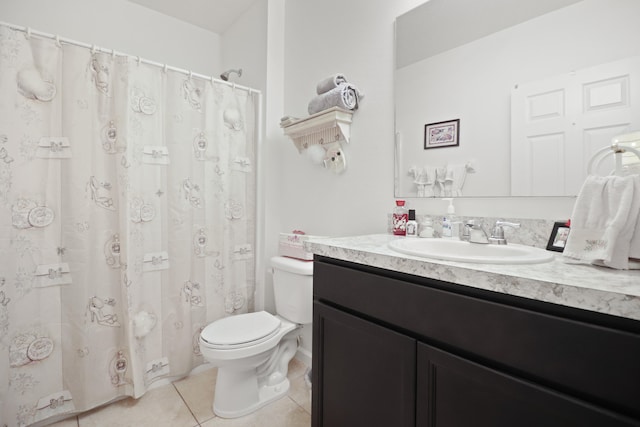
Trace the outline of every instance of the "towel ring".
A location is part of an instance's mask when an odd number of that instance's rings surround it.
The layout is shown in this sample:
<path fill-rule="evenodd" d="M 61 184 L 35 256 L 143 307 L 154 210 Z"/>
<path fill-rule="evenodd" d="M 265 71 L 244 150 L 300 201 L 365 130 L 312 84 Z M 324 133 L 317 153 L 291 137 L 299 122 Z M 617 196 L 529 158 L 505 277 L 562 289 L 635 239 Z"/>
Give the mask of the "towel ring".
<path fill-rule="evenodd" d="M 626 152 L 631 152 L 637 156 L 640 160 L 640 151 L 630 147 L 621 147 L 617 144 L 611 144 L 610 146 L 604 147 L 597 151 L 591 158 L 587 167 L 587 174 L 592 174 L 594 163 L 597 170 L 606 157 L 611 154 L 615 156 L 616 165 L 614 170 L 610 172 L 610 175 L 615 174 L 620 174 L 622 171 L 622 154 Z"/>

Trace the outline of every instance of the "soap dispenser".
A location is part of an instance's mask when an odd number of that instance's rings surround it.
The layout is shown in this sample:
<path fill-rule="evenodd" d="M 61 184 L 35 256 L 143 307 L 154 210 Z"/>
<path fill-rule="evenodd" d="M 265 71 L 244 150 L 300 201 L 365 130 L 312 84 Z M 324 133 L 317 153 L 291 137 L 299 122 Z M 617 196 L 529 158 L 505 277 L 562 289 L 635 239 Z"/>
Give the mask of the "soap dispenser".
<path fill-rule="evenodd" d="M 459 239 L 459 226 L 460 222 L 456 220 L 455 212 L 455 208 L 453 204 L 453 198 L 443 198 L 442 200 L 450 202 L 447 209 L 447 214 L 443 217 L 442 226 L 442 237 L 450 239 Z"/>

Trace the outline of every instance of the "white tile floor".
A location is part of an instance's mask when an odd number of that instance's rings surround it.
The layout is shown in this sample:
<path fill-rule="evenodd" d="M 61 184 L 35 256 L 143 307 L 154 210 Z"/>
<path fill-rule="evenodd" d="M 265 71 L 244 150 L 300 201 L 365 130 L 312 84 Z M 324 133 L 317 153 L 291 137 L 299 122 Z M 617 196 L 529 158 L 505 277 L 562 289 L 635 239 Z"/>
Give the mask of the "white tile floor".
<path fill-rule="evenodd" d="M 199 427 L 307 427 L 311 425 L 310 415 L 311 407 L 310 392 L 304 380 L 304 374 L 307 367 L 296 359 L 290 362 L 288 375 L 291 385 L 288 395 L 250 415 L 234 419 L 223 419 L 215 416 L 212 410 L 212 405 L 217 369 L 213 368 L 161 387 L 151 390 L 139 399 L 125 399 L 106 406 L 51 425 L 57 427 Z"/>

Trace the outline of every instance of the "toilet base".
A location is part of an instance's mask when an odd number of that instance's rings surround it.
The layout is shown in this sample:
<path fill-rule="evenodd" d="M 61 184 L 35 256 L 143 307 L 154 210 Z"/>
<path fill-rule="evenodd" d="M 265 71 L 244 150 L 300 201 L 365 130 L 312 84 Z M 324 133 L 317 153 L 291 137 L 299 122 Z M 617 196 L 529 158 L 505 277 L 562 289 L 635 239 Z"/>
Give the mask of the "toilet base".
<path fill-rule="evenodd" d="M 218 416 L 222 418 L 235 418 L 247 415 L 281 398 L 285 396 L 290 388 L 290 382 L 286 377 L 280 384 L 272 385 L 263 385 L 258 391 L 258 398 L 256 402 L 249 406 L 239 409 L 233 409 L 229 410 L 224 408 L 219 407 L 216 400 L 214 400 L 213 407 L 213 412 Z"/>
<path fill-rule="evenodd" d="M 289 362 L 295 355 L 297 348 L 299 329 L 296 329 L 282 338 L 278 346 L 270 352 L 262 353 L 243 360 L 242 363 L 230 363 L 221 365 L 218 370 L 213 405 L 213 410 L 216 415 L 223 418 L 236 418 L 249 414 L 274 401 L 286 395 L 290 387 L 290 382 L 287 376 Z"/>

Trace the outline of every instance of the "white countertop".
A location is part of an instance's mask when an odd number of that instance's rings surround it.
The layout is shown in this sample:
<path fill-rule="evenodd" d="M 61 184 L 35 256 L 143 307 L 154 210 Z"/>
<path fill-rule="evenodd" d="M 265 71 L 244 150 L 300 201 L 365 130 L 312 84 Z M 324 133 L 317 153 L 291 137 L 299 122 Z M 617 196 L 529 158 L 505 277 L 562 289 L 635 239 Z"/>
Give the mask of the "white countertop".
<path fill-rule="evenodd" d="M 305 248 L 315 254 L 365 265 L 497 292 L 628 318 L 640 321 L 640 270 L 616 270 L 590 265 L 565 263 L 562 255 L 558 253 L 553 261 L 541 264 L 513 265 L 480 264 L 443 261 L 406 255 L 394 251 L 386 245 L 390 240 L 407 238 L 384 234 L 347 237 L 327 238 L 310 238 L 305 244 Z"/>

